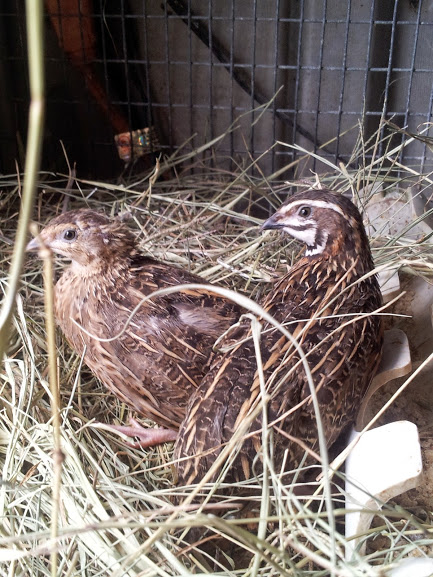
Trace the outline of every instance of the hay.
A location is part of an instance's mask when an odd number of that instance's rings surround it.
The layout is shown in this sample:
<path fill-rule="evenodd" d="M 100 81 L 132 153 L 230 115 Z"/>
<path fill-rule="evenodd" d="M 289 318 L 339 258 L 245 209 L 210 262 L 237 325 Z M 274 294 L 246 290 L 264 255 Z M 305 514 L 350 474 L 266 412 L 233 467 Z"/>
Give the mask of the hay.
<path fill-rule="evenodd" d="M 184 575 L 207 573 L 262 575 L 379 575 L 381 565 L 389 565 L 401 557 L 419 554 L 433 543 L 430 527 L 389 505 L 379 516 L 383 523 L 369 532 L 370 538 L 386 531 L 388 546 L 370 556 L 355 555 L 355 563 L 345 562 L 341 522 L 344 518 L 344 499 L 340 493 L 341 506 L 331 514 L 325 502 L 323 485 L 313 499 L 295 496 L 294 485 L 286 485 L 270 463 L 270 483 L 251 482 L 243 486 L 259 491 L 255 502 L 263 517 L 257 526 L 254 511 L 249 519 L 236 516 L 241 498 L 220 497 L 218 505 L 206 504 L 199 510 L 193 505 L 173 507 L 172 496 L 190 495 L 191 489 L 172 485 L 171 447 L 167 445 L 147 450 L 128 448 L 120 437 L 92 426 L 94 422 L 127 423 L 130 410 L 105 391 L 58 334 L 57 355 L 61 411 L 60 435 L 64 460 L 61 466 L 59 532 L 54 544 L 51 539 L 53 481 L 55 474 L 53 452 L 53 425 L 47 376 L 48 358 L 40 262 L 28 258 L 0 384 L 3 404 L 0 413 L 0 465 L 3 473 L 0 488 L 0 558 L 2 575 L 50 575 L 49 554 L 55 544 L 58 548 L 58 575 Z M 35 218 L 42 224 L 66 208 L 89 207 L 112 215 L 122 213 L 136 231 L 142 250 L 151 256 L 188 269 L 208 280 L 256 300 L 270 285 L 271 278 L 284 272 L 299 254 L 299 246 L 272 234 L 261 235 L 257 226 L 265 212 L 278 206 L 295 184 L 278 181 L 279 174 L 253 177 L 249 166 L 231 173 L 216 169 L 218 157 L 209 162 L 203 150 L 197 154 L 163 160 L 155 172 L 130 182 L 106 183 L 83 181 L 70 174 L 40 173 Z M 381 183 L 387 193 L 392 189 L 402 196 L 410 185 L 424 192 L 431 185 L 431 178 L 399 164 L 399 154 L 412 138 L 404 133 L 401 144 L 391 149 L 392 130 L 385 130 L 365 144 L 361 137 L 348 166 L 327 164 L 327 173 L 309 182 L 349 193 L 364 206 Z M 371 228 L 373 253 L 379 266 L 403 268 L 431 280 L 433 260 L 428 238 L 415 241 L 409 235 L 411 225 L 401 235 L 391 236 L 373 222 Z M 7 285 L 7 272 L 20 206 L 16 176 L 0 177 L 1 192 L 2 289 Z M 215 559 L 185 536 L 189 527 L 209 527 L 209 535 L 223 535 L 231 545 Z M 380 158 L 375 155 L 381 137 L 385 154 Z M 248 569 L 236 570 L 242 557 Z M 298 149 L 302 163 L 310 154 Z M 224 485 L 210 487 L 216 495 Z M 200 489 L 205 495 L 209 486 Z"/>

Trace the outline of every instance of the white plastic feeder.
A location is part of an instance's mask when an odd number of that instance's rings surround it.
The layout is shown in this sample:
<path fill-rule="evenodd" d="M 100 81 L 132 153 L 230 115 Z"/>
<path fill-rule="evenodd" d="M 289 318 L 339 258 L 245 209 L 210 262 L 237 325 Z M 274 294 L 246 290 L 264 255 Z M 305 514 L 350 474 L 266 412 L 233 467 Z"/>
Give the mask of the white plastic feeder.
<path fill-rule="evenodd" d="M 354 511 L 346 514 L 346 538 L 364 534 L 369 528 L 375 513 L 384 503 L 402 493 L 416 487 L 422 470 L 422 462 L 418 431 L 416 425 L 408 421 L 397 421 L 366 432 L 360 438 L 346 462 L 346 508 Z M 348 542 L 346 554 L 349 559 L 359 540 L 354 539 Z M 353 431 L 351 441 L 360 433 Z"/>
<path fill-rule="evenodd" d="M 397 328 L 386 332 L 382 359 L 379 369 L 368 390 L 361 405 L 356 426 L 357 430 L 353 430 L 350 441 L 360 438 L 346 459 L 346 508 L 354 511 L 346 514 L 346 538 L 364 534 L 369 528 L 375 513 L 388 500 L 416 486 L 422 471 L 421 449 L 416 425 L 407 421 L 398 421 L 368 431 L 362 434 L 358 432 L 364 425 L 366 407 L 373 394 L 382 386 L 391 380 L 409 373 L 411 369 L 411 361 L 409 347 L 406 335 Z M 347 542 L 346 555 L 349 560 L 360 539 L 353 539 Z"/>
<path fill-rule="evenodd" d="M 388 577 L 432 577 L 433 573 L 433 559 L 429 558 L 410 558 L 402 561 L 388 573 Z"/>

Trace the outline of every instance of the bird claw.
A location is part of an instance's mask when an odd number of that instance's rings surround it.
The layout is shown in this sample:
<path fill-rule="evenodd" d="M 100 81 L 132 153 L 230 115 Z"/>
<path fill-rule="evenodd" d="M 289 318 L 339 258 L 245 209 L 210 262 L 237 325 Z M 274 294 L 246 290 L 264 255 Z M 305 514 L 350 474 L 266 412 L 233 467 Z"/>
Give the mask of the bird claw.
<path fill-rule="evenodd" d="M 131 418 L 130 421 L 131 424 L 126 426 L 118 425 L 111 425 L 99 423 L 92 425 L 98 428 L 103 429 L 129 437 L 137 437 L 141 440 L 136 442 L 128 441 L 124 441 L 127 445 L 133 448 L 146 448 L 155 446 L 164 443 L 174 441 L 177 439 L 177 432 L 171 429 L 159 428 L 143 428 L 135 419 Z"/>

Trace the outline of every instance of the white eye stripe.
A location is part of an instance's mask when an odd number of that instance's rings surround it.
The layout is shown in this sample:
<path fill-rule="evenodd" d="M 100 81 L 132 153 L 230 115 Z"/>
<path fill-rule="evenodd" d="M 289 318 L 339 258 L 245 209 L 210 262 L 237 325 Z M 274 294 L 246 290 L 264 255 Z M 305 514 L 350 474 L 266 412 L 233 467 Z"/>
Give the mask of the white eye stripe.
<path fill-rule="evenodd" d="M 298 200 L 296 201 L 290 202 L 286 205 L 283 205 L 278 211 L 281 215 L 285 215 L 294 208 L 301 206 L 309 206 L 333 210 L 345 218 L 347 218 L 343 210 L 339 206 L 334 203 L 330 203 L 325 201 L 319 200 Z"/>

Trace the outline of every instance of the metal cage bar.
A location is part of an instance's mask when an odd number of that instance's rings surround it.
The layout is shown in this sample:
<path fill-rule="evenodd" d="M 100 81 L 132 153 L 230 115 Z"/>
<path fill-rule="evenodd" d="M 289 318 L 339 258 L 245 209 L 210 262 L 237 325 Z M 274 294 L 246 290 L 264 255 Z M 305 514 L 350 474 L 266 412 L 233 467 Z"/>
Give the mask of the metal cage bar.
<path fill-rule="evenodd" d="M 58 2 L 54 16 L 60 23 L 58 36 L 47 17 L 47 119 L 51 150 L 59 148 L 58 140 L 63 140 L 70 157 L 86 175 L 108 176 L 123 170 L 113 140 L 114 124 L 110 108 L 117 109 L 130 131 L 153 126 L 158 134 L 161 153 L 169 153 L 185 144 L 191 148 L 224 132 L 240 116 L 239 127 L 219 144 L 219 152 L 229 163 L 260 156 L 260 169 L 269 174 L 282 170 L 300 156 L 296 150 L 274 145 L 277 140 L 299 145 L 334 162 L 349 162 L 356 139 L 356 123 L 363 123 L 366 139 L 374 133 L 382 116 L 415 133 L 419 125 L 432 122 L 433 98 L 433 65 L 428 44 L 433 32 L 433 16 L 426 2 L 412 3 L 367 0 L 363 3 L 301 0 L 297 3 L 284 3 L 279 0 L 233 0 L 223 3 L 216 0 L 165 0 L 158 2 L 143 0 L 93 2 L 91 15 L 80 13 L 82 2 L 70 1 L 78 20 L 90 17 L 94 35 L 95 53 L 89 56 L 84 49 L 86 38 L 81 30 L 82 62 L 100 82 L 107 103 L 103 109 L 89 89 L 88 78 L 63 49 L 72 16 L 61 11 L 66 2 Z M 0 8 L 5 38 L 0 56 L 2 68 L 10 71 L 10 84 L 1 97 L 0 110 L 7 111 L 0 136 L 9 151 L 17 133 L 25 134 L 27 97 L 22 72 L 25 62 L 22 35 L 22 0 L 5 0 Z M 427 170 L 433 163 L 432 152 L 425 142 L 417 141 L 404 149 L 401 161 Z M 271 105 L 256 124 L 250 111 L 274 98 Z M 321 163 L 305 162 L 297 167 L 297 176 L 310 169 L 321 170 Z M 9 154 L 0 152 L 1 169 L 13 169 Z"/>

